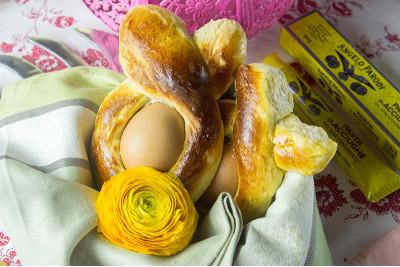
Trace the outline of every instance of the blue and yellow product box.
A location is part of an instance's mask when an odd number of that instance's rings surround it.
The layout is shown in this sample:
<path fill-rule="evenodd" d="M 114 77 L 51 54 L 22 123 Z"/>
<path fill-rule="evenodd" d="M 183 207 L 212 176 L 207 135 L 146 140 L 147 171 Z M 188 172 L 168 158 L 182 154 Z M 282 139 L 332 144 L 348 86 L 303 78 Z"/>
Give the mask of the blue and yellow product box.
<path fill-rule="evenodd" d="M 271 54 L 264 59 L 263 62 L 279 69 L 283 72 L 287 80 L 293 96 L 294 104 L 294 113 L 305 123 L 321 127 L 327 132 L 328 136 L 338 144 L 335 158 L 337 162 L 349 175 L 354 182 L 364 195 L 368 201 L 375 202 L 379 200 L 400 188 L 400 176 L 395 170 L 391 168 L 390 163 L 378 154 L 370 145 L 361 133 L 349 124 L 347 118 L 337 112 L 336 106 L 326 102 L 324 98 L 320 95 L 320 89 L 309 84 L 297 72 L 292 66 L 286 63 L 277 54 Z"/>
<path fill-rule="evenodd" d="M 400 169 L 400 90 L 393 85 L 385 76 L 370 63 L 368 59 L 329 23 L 316 9 L 285 25 L 282 29 L 280 37 L 280 44 L 315 80 L 354 122 L 371 140 L 384 155 L 389 160 L 393 163 L 396 168 Z"/>

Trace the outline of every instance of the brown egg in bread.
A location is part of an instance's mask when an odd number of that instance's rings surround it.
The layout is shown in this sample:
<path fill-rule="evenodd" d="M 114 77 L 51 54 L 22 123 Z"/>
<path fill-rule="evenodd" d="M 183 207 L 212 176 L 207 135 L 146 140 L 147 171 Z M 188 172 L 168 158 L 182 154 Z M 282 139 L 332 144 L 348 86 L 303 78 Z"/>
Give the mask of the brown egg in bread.
<path fill-rule="evenodd" d="M 326 166 L 335 150 L 330 142 L 323 141 L 322 135 L 312 143 L 300 142 L 303 138 L 310 138 L 301 131 L 303 125 L 292 121 L 290 113 L 293 109 L 293 99 L 282 71 L 262 63 L 242 65 L 246 56 L 246 38 L 243 30 L 236 22 L 229 20 L 212 21 L 190 35 L 183 21 L 169 10 L 157 6 L 145 5 L 135 7 L 126 15 L 121 24 L 120 35 L 120 62 L 128 79 L 108 95 L 99 109 L 92 138 L 91 151 L 91 160 L 94 176 L 99 186 L 125 168 L 121 156 L 121 137 L 131 118 L 154 103 L 164 103 L 178 112 L 184 121 L 185 138 L 182 152 L 170 170 L 180 178 L 194 201 L 216 184 L 230 183 L 227 190 L 232 194 L 241 211 L 245 222 L 264 215 L 283 178 L 285 170 L 294 170 L 307 174 L 310 169 L 314 172 Z M 216 101 L 230 86 L 234 78 L 238 99 Z M 222 177 L 227 176 L 237 180 L 219 180 L 219 169 L 222 165 L 231 171 L 226 175 L 222 169 Z M 309 144 L 320 144 L 322 149 L 318 152 L 310 149 Z M 206 192 L 202 198 L 214 199 L 221 191 L 214 191 L 212 197 Z M 325 147 L 331 145 L 329 152 Z M 225 158 L 221 162 L 222 154 Z"/>
<path fill-rule="evenodd" d="M 211 208 L 218 197 L 222 192 L 229 192 L 233 198 L 236 194 L 239 179 L 237 171 L 236 160 L 234 156 L 232 143 L 233 127 L 235 121 L 237 109 L 236 106 L 236 101 L 229 99 L 223 99 L 218 101 L 218 105 L 220 110 L 222 119 L 224 126 L 224 142 L 222 158 L 216 174 L 206 191 L 201 197 L 199 201 L 206 208 Z"/>
<path fill-rule="evenodd" d="M 221 92 L 217 93 L 213 91 L 216 87 L 212 79 L 223 79 L 227 84 L 233 80 L 232 73 L 244 60 L 243 44 L 239 46 L 240 52 L 236 48 L 229 50 L 229 42 L 221 44 L 228 46 L 222 49 L 230 52 L 226 54 L 217 53 L 206 61 L 187 30 L 185 23 L 171 11 L 157 6 L 149 5 L 139 5 L 130 10 L 126 15 L 121 23 L 120 34 L 120 62 L 128 79 L 108 95 L 100 107 L 96 120 L 91 146 L 91 153 L 94 176 L 99 186 L 125 168 L 122 162 L 120 152 L 120 141 L 122 133 L 130 119 L 142 108 L 156 102 L 162 102 L 177 110 L 184 120 L 185 124 L 185 140 L 182 152 L 170 171 L 180 178 L 194 201 L 198 199 L 208 186 L 217 171 L 222 154 L 224 133 L 222 120 L 216 99 Z M 241 36 L 236 31 L 244 31 L 235 24 L 227 23 L 237 29 L 226 34 L 221 27 L 215 38 L 200 42 L 205 46 L 209 41 L 216 44 L 209 44 L 207 49 L 220 50 L 218 38 L 234 38 L 228 36 Z M 223 63 L 222 65 L 214 64 L 212 59 Z M 223 66 L 224 70 L 215 70 Z M 230 85 L 223 85 L 224 89 Z M 201 38 L 197 37 L 199 43 Z"/>

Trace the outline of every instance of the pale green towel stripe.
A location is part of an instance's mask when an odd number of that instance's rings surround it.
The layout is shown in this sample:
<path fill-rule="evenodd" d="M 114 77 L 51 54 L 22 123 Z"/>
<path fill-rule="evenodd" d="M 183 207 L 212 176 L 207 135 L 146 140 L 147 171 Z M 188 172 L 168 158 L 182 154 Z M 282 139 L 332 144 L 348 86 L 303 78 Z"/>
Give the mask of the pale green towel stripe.
<path fill-rule="evenodd" d="M 100 104 L 109 92 L 123 82 L 127 78 L 123 74 L 117 73 L 107 69 L 95 67 L 78 67 L 37 75 L 31 77 L 6 86 L 2 89 L 2 96 L 0 100 L 0 120 L 13 114 L 73 98 L 87 99 L 96 103 Z"/>
<path fill-rule="evenodd" d="M 34 169 L 44 173 L 49 173 L 53 172 L 58 169 L 65 167 L 79 167 L 90 170 L 90 165 L 88 160 L 79 158 L 63 158 L 55 161 L 45 166 L 37 166 L 25 163 L 20 160 L 14 158 L 6 155 L 2 155 L 1 157 L 0 155 L 0 160 L 7 159 L 11 159 L 17 161 L 26 165 Z"/>
<path fill-rule="evenodd" d="M 65 100 L 54 103 L 44 106 L 14 114 L 9 116 L 5 118 L 0 121 L 0 128 L 14 123 L 35 117 L 37 117 L 50 112 L 63 108 L 71 106 L 80 106 L 88 109 L 96 113 L 99 107 L 99 105 L 93 102 L 86 99 L 68 99 L 70 100 Z"/>

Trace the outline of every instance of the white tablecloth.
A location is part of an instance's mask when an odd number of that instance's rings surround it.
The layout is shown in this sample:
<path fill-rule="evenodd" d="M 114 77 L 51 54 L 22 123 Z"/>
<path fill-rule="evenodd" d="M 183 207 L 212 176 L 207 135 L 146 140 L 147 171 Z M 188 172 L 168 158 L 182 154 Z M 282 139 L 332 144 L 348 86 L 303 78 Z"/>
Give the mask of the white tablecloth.
<path fill-rule="evenodd" d="M 50 0 L 0 0 L 0 53 L 22 57 L 30 61 L 46 72 L 67 68 L 65 64 L 52 55 L 28 42 L 28 36 L 40 36 L 58 40 L 69 46 L 90 65 L 108 68 L 109 64 L 104 55 L 94 46 L 75 32 L 74 28 L 91 28 L 113 33 L 94 13 L 100 16 L 98 11 L 105 7 L 91 5 L 79 0 L 64 1 Z M 299 0 L 287 14 L 265 31 L 261 32 L 248 42 L 248 55 L 246 62 L 259 62 L 268 54 L 282 50 L 279 46 L 278 41 L 281 25 L 300 15 L 317 8 L 354 44 L 396 85 L 400 86 L 400 0 Z M 367 244 L 381 236 L 400 222 L 400 190 L 375 203 L 369 203 L 340 166 L 333 159 L 326 169 L 314 177 L 319 211 L 335 265 L 342 265 L 359 251 Z M 22 265 L 12 243 L 12 237 L 8 236 L 0 220 L 0 260 L 10 265 Z M 0 68 L 0 87 L 19 79 L 15 74 Z M 106 6 L 113 1 L 101 1 Z M 210 0 L 201 0 L 205 3 Z"/>

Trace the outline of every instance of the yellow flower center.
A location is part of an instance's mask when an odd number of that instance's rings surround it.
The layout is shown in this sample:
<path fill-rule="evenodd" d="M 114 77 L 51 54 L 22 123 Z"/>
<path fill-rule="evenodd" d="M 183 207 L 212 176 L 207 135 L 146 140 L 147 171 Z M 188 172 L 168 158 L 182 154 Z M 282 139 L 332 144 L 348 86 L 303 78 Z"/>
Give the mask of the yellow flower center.
<path fill-rule="evenodd" d="M 99 218 L 99 229 L 102 233 L 101 237 L 131 250 L 156 255 L 171 255 L 181 250 L 188 245 L 197 227 L 198 215 L 188 193 L 178 178 L 170 173 L 163 173 L 151 168 L 143 167 L 137 167 L 120 173 L 104 184 L 97 201 L 96 207 Z"/>
<path fill-rule="evenodd" d="M 154 215 L 154 212 L 156 212 L 157 204 L 155 197 L 150 195 L 145 194 L 139 198 L 139 208 L 144 212 L 152 217 L 156 217 Z"/>

